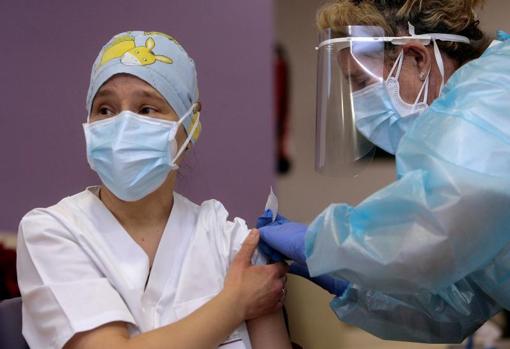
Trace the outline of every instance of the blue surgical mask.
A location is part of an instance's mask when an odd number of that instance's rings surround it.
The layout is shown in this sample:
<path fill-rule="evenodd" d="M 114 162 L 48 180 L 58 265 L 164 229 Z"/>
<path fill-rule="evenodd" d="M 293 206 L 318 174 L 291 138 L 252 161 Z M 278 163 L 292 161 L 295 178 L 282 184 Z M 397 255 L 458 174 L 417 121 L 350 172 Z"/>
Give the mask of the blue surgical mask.
<path fill-rule="evenodd" d="M 399 78 L 402 66 L 404 56 L 402 51 L 389 74 L 389 78 L 385 81 L 373 84 L 359 91 L 353 92 L 353 101 L 356 114 L 356 127 L 363 135 L 373 143 L 387 152 L 395 155 L 400 140 L 414 122 L 418 116 L 428 108 L 427 100 L 428 96 L 429 74 L 426 78 L 418 95 L 414 104 L 410 104 L 401 99 L 400 91 Z"/>
<path fill-rule="evenodd" d="M 189 134 L 186 140 L 178 150 L 176 138 L 177 131 L 185 119 L 192 114 L 194 106 L 178 121 L 168 121 L 144 116 L 128 111 L 124 111 L 113 117 L 103 120 L 83 125 L 86 141 L 88 162 L 91 168 L 96 171 L 104 185 L 118 198 L 125 201 L 137 201 L 158 189 L 163 183 L 171 171 L 178 168 L 176 161 L 186 148 L 190 141 L 196 127 L 199 123 L 196 119 L 194 127 Z"/>

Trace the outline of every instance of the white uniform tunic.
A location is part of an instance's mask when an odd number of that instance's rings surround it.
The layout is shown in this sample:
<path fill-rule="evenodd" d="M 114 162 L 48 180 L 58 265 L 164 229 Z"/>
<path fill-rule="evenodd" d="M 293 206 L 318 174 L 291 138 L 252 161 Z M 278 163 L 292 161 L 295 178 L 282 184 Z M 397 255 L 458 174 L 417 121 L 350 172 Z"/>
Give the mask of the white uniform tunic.
<path fill-rule="evenodd" d="M 44 209 L 34 209 L 25 216 L 20 223 L 18 241 L 18 266 L 19 282 L 23 300 L 23 334 L 31 348 L 60 348 L 75 334 L 114 321 L 128 322 L 131 335 L 151 330 L 171 323 L 183 318 L 203 305 L 220 292 L 229 266 L 249 231 L 245 222 L 237 217 L 233 222 L 227 220 L 228 213 L 219 201 L 209 200 L 198 206 L 178 194 L 174 194 L 174 204 L 159 245 L 150 274 L 148 256 L 123 228 L 97 196 L 97 186 L 70 197 L 66 198 L 54 206 Z M 225 341 L 221 349 L 243 349 L 251 347 L 245 323 Z"/>

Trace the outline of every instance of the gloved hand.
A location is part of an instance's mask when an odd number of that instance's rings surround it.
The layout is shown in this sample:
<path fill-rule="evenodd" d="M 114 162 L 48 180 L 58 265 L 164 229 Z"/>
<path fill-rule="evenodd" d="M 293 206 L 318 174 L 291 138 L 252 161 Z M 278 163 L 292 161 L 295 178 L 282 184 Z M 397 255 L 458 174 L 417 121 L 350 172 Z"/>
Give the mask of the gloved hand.
<path fill-rule="evenodd" d="M 305 278 L 311 281 L 327 291 L 332 294 L 338 297 L 342 296 L 344 292 L 348 287 L 350 283 L 344 280 L 326 274 L 321 276 L 312 278 L 310 277 L 308 269 L 306 265 L 302 265 L 297 263 L 292 263 L 289 268 L 289 273 L 291 273 Z"/>
<path fill-rule="evenodd" d="M 259 250 L 273 262 L 283 261 L 287 259 L 291 259 L 296 261 L 290 265 L 289 272 L 296 275 L 306 278 L 331 293 L 337 296 L 341 296 L 348 286 L 349 283 L 341 279 L 328 275 L 311 278 L 306 263 L 306 259 L 304 255 L 304 237 L 307 229 L 306 225 L 293 222 L 278 214 L 274 222 L 271 210 L 267 209 L 262 216 L 258 217 L 256 225 L 260 232 L 262 240 L 259 243 Z"/>
<path fill-rule="evenodd" d="M 306 260 L 304 252 L 304 244 L 305 234 L 307 230 L 307 226 L 303 224 L 292 222 L 280 215 L 277 215 L 276 220 L 272 223 L 272 212 L 268 209 L 257 220 L 257 227 L 260 232 L 262 241 L 258 244 L 261 251 L 274 262 L 282 261 L 286 259 L 293 260 L 301 264 L 306 264 Z"/>
<path fill-rule="evenodd" d="M 276 250 L 272 248 L 261 239 L 258 246 L 259 250 L 262 254 L 268 258 L 270 263 L 284 262 L 287 258 Z M 273 220 L 272 212 L 270 209 L 266 209 L 264 213 L 260 216 L 257 219 L 256 227 L 259 229 L 266 226 L 282 224 L 287 221 L 285 217 L 278 215 L 277 216 L 274 223 Z"/>

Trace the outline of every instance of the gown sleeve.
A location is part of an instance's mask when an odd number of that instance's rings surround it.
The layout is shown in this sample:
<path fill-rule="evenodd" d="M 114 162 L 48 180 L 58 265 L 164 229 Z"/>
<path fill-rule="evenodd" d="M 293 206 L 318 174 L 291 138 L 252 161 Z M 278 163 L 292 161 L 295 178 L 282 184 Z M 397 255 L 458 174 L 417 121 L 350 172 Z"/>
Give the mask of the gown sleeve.
<path fill-rule="evenodd" d="M 120 321 L 135 324 L 134 320 L 124 301 L 102 273 L 97 268 L 83 249 L 73 239 L 66 226 L 46 209 L 36 209 L 27 214 L 22 220 L 19 227 L 17 258 L 18 280 L 22 296 L 23 308 L 23 334 L 31 348 L 62 348 L 76 333 L 89 330 L 109 322 Z"/>
<path fill-rule="evenodd" d="M 476 282 L 469 278 L 465 278 L 457 283 L 435 293 L 424 291 L 413 294 L 389 294 L 378 291 L 364 289 L 358 286 L 350 286 L 343 295 L 332 300 L 330 306 L 340 320 L 365 330 L 382 339 L 426 343 L 460 343 L 468 336 L 472 334 L 482 325 L 501 310 L 500 306 L 480 288 Z"/>
<path fill-rule="evenodd" d="M 306 249 L 307 263 L 312 276 L 330 273 L 353 282 L 354 286 L 342 297 L 333 301 L 332 305 L 340 319 L 356 324 L 377 335 L 392 339 L 430 341 L 461 339 L 500 309 L 494 302 L 508 307 L 510 294 L 497 291 L 497 284 L 506 283 L 508 259 L 505 249 L 510 241 L 510 78 L 510 40 L 489 48 L 481 58 L 465 65 L 452 76 L 443 93 L 417 121 L 403 138 L 397 152 L 397 181 L 376 193 L 354 208 L 344 204 L 331 205 L 315 219 L 306 234 Z M 447 323 L 457 327 L 453 339 L 440 328 L 448 328 Z"/>

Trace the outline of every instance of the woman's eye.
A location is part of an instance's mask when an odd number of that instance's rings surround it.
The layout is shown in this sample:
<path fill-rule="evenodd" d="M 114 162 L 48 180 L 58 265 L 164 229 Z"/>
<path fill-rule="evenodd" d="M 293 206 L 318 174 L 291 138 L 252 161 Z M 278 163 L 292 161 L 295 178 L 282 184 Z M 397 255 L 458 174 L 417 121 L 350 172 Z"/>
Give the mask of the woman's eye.
<path fill-rule="evenodd" d="M 151 107 L 146 106 L 141 108 L 139 113 L 143 115 L 152 114 L 156 113 L 156 109 Z"/>
<path fill-rule="evenodd" d="M 115 114 L 107 107 L 100 107 L 98 111 L 99 111 L 99 114 L 105 116 L 109 116 Z"/>

